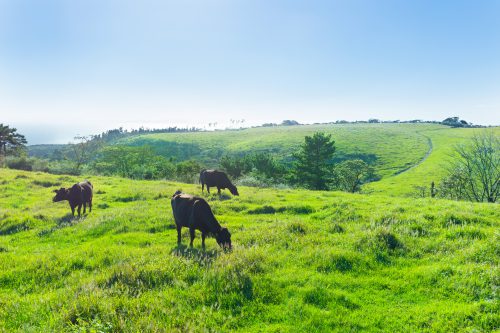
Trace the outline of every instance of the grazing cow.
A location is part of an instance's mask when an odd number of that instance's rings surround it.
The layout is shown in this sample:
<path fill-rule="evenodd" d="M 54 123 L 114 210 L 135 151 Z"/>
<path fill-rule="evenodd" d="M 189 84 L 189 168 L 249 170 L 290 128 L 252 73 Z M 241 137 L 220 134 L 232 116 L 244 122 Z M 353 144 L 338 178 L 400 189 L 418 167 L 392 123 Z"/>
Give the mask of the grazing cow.
<path fill-rule="evenodd" d="M 204 190 L 204 186 L 207 185 L 207 192 L 210 193 L 210 187 L 214 186 L 217 187 L 218 192 L 219 196 L 221 193 L 221 189 L 228 189 L 234 195 L 238 196 L 239 194 L 237 188 L 232 184 L 227 175 L 223 172 L 215 170 L 207 170 L 205 169 L 200 172 L 200 176 L 199 180 L 202 185 L 202 193 Z"/>
<path fill-rule="evenodd" d="M 182 227 L 188 227 L 190 232 L 190 247 L 193 247 L 193 241 L 195 237 L 195 229 L 201 230 L 202 235 L 202 246 L 205 250 L 205 238 L 208 236 L 215 236 L 217 242 L 223 249 L 231 249 L 231 235 L 227 228 L 223 228 L 216 219 L 208 203 L 202 198 L 183 193 L 180 191 L 176 191 L 172 197 L 171 202 L 172 209 L 177 229 L 178 237 L 178 244 L 181 244 L 181 231 Z"/>
<path fill-rule="evenodd" d="M 83 212 L 85 215 L 87 202 L 89 206 L 89 212 L 93 211 L 92 210 L 93 186 L 88 180 L 84 180 L 86 181 L 75 184 L 70 188 L 61 188 L 58 190 L 53 190 L 56 194 L 53 199 L 53 202 L 57 202 L 65 200 L 68 200 L 72 211 L 73 217 L 75 212 L 75 207 L 78 207 L 77 211 L 79 217 L 81 214 L 81 210 L 82 204 L 84 208 Z"/>

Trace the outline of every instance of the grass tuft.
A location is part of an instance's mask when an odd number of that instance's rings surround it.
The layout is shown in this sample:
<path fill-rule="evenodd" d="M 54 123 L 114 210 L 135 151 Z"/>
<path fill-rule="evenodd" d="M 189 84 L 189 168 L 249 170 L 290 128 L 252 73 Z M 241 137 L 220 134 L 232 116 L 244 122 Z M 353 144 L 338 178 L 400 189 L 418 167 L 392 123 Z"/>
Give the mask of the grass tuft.
<path fill-rule="evenodd" d="M 306 229 L 304 225 L 302 223 L 298 222 L 294 222 L 288 226 L 288 231 L 293 234 L 298 234 L 302 235 L 306 234 Z"/>
<path fill-rule="evenodd" d="M 275 208 L 272 206 L 266 205 L 264 206 L 255 208 L 247 211 L 250 214 L 274 214 L 277 212 Z"/>
<path fill-rule="evenodd" d="M 32 184 L 37 186 L 46 187 L 44 188 L 53 187 L 57 187 L 61 185 L 61 182 L 55 181 L 33 180 L 35 181 L 32 181 Z"/>
<path fill-rule="evenodd" d="M 331 233 L 344 233 L 345 231 L 344 227 L 338 223 L 333 223 L 333 224 L 329 229 Z"/>

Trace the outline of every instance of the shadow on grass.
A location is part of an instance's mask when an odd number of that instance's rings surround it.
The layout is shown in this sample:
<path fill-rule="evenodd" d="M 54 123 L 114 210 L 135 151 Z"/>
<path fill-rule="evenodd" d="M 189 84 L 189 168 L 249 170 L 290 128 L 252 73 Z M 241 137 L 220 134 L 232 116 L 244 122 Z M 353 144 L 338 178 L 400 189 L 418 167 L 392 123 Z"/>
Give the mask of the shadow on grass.
<path fill-rule="evenodd" d="M 219 195 L 215 192 L 214 194 L 213 192 L 209 194 L 205 192 L 204 191 L 203 197 L 206 198 L 207 201 L 224 201 L 231 200 L 232 198 L 232 196 L 227 194 L 222 193 Z"/>
<path fill-rule="evenodd" d="M 56 231 L 57 230 L 72 226 L 77 224 L 86 218 L 86 214 L 79 217 L 75 216 L 73 216 L 70 212 L 62 217 L 56 219 L 56 225 L 49 229 L 45 229 L 39 232 L 38 235 L 40 237 L 49 235 Z"/>
<path fill-rule="evenodd" d="M 181 257 L 192 260 L 196 262 L 201 265 L 208 265 L 212 263 L 219 255 L 218 251 L 214 250 L 205 250 L 187 246 L 183 244 L 179 244 L 171 250 L 171 254 L 176 256 Z"/>

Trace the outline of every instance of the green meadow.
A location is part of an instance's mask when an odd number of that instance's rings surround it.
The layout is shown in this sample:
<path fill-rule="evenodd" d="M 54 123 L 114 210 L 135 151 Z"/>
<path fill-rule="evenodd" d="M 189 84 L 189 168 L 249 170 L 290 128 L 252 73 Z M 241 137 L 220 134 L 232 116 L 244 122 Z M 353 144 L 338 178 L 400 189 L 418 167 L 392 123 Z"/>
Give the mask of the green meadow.
<path fill-rule="evenodd" d="M 446 168 L 449 161 L 453 159 L 454 146 L 465 143 L 475 135 L 491 131 L 500 137 L 500 127 L 486 128 L 453 128 L 445 127 L 420 130 L 419 133 L 427 138 L 432 148 L 428 156 L 424 156 L 420 163 L 402 173 L 383 179 L 380 181 L 367 184 L 363 187 L 364 191 L 370 193 L 382 193 L 395 196 L 411 196 L 416 194 L 415 186 L 423 186 L 430 187 L 431 182 L 438 184 L 447 172 Z"/>
<path fill-rule="evenodd" d="M 429 150 L 428 139 L 419 132 L 426 130 L 446 129 L 450 127 L 434 124 L 361 124 L 306 125 L 251 128 L 240 130 L 233 130 L 204 132 L 151 134 L 135 136 L 118 141 L 118 144 L 123 144 L 140 146 L 148 145 L 154 148 L 157 153 L 167 157 L 173 157 L 181 160 L 194 159 L 210 167 L 217 167 L 220 157 L 226 154 L 241 155 L 254 152 L 268 152 L 287 162 L 291 161 L 291 156 L 303 142 L 305 136 L 310 136 L 317 132 L 324 132 L 332 135 L 337 149 L 335 155 L 336 159 L 348 159 L 361 158 L 374 167 L 376 174 L 382 178 L 397 174 L 419 162 Z"/>
<path fill-rule="evenodd" d="M 419 123 L 413 124 L 342 124 L 287 126 L 252 128 L 241 130 L 207 132 L 151 134 L 135 136 L 118 141 L 118 144 L 135 145 L 149 145 L 160 155 L 176 158 L 180 160 L 194 159 L 209 167 L 219 167 L 218 162 L 221 156 L 228 154 L 242 155 L 254 152 L 269 152 L 286 162 L 291 160 L 292 154 L 297 151 L 305 136 L 320 132 L 331 134 L 336 146 L 335 160 L 340 160 L 361 158 L 371 165 L 380 180 L 364 185 L 362 189 L 365 193 L 378 193 L 393 196 L 402 196 L 411 197 L 417 194 L 416 186 L 429 187 L 433 180 L 437 185 L 446 173 L 446 164 L 451 158 L 455 146 L 465 142 L 474 135 L 489 131 L 500 135 L 500 127 L 486 128 L 452 128 L 444 125 Z"/>
<path fill-rule="evenodd" d="M 71 218 L 68 202 L 52 203 L 52 189 L 70 185 L 82 178 L 0 169 L 0 331 L 9 332 L 233 332 L 360 332 L 490 332 L 500 329 L 500 304 L 498 294 L 500 279 L 500 211 L 497 205 L 430 199 L 398 198 L 376 193 L 370 195 L 283 189 L 240 188 L 241 197 L 205 195 L 220 223 L 232 232 L 233 252 L 223 252 L 212 239 L 207 239 L 207 250 L 202 252 L 199 232 L 192 249 L 188 248 L 188 230 L 183 231 L 183 246 L 178 248 L 169 198 L 177 189 L 201 196 L 200 185 L 174 183 L 166 181 L 137 181 L 119 178 L 88 176 L 95 188 L 94 211 L 81 218 Z M 399 136 L 408 136 L 415 149 L 406 154 L 407 159 L 384 169 L 387 175 L 421 159 L 427 150 L 427 138 L 415 139 L 421 133 L 400 131 Z M 440 151 L 439 130 L 424 133 L 433 139 L 434 151 L 423 164 L 396 177 L 420 178 L 415 173 Z M 338 138 L 339 149 L 348 143 Z M 368 149 L 366 144 L 356 143 L 360 149 Z M 285 139 L 281 147 L 289 147 Z"/>

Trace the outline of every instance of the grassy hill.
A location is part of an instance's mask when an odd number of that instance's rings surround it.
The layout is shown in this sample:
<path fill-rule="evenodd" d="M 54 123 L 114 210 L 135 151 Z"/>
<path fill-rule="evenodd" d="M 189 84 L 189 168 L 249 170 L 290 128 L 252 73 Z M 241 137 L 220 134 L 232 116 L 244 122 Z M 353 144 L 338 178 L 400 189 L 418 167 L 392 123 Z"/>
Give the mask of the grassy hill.
<path fill-rule="evenodd" d="M 319 131 L 330 133 L 336 142 L 336 159 L 361 158 L 373 165 L 378 175 L 384 177 L 393 175 L 412 166 L 423 158 L 429 149 L 428 139 L 418 132 L 426 130 L 441 129 L 449 127 L 433 124 L 333 124 L 331 125 L 307 125 L 252 128 L 241 130 L 208 132 L 152 134 L 130 137 L 121 140 L 117 143 L 132 145 L 150 145 L 160 154 L 167 157 L 174 157 L 180 160 L 191 159 L 196 159 L 211 167 L 216 167 L 221 156 L 226 153 L 233 154 L 239 154 L 264 151 L 274 153 L 289 162 L 292 154 L 303 143 L 305 135 L 311 135 Z"/>
<path fill-rule="evenodd" d="M 458 144 L 464 143 L 474 135 L 487 131 L 492 131 L 500 136 L 500 127 L 492 128 L 438 128 L 421 130 L 419 133 L 427 138 L 432 145 L 432 149 L 429 154 L 421 163 L 402 173 L 391 177 L 388 177 L 378 182 L 371 183 L 364 186 L 364 191 L 369 192 L 382 193 L 399 196 L 410 196 L 416 194 L 415 186 L 425 186 L 429 187 L 432 181 L 438 182 L 446 175 L 446 165 L 453 155 L 454 147 Z"/>
<path fill-rule="evenodd" d="M 425 332 L 494 331 L 500 327 L 498 294 L 500 246 L 499 232 L 500 212 L 497 205 L 422 199 L 390 198 L 386 196 L 304 191 L 240 188 L 241 197 L 207 196 L 219 221 L 231 230 L 234 252 L 223 253 L 212 238 L 207 240 L 207 252 L 202 252 L 198 233 L 194 248 L 177 247 L 169 198 L 174 191 L 180 188 L 189 193 L 200 194 L 199 186 L 159 181 L 135 181 L 116 178 L 92 177 L 96 192 L 94 212 L 80 219 L 70 218 L 68 203 L 51 203 L 52 189 L 75 182 L 77 178 L 0 169 L 0 331 L 161 331 L 273 331 L 278 332 L 325 331 L 421 331 Z M 183 244 L 188 243 L 188 232 L 184 229 Z"/>

